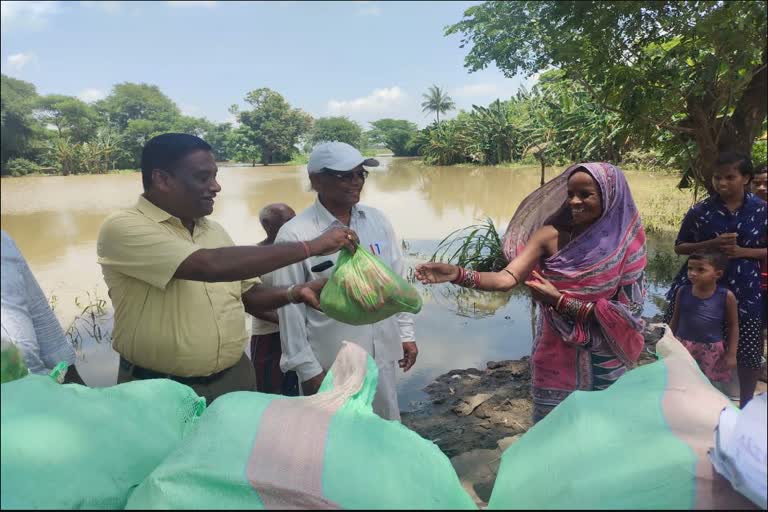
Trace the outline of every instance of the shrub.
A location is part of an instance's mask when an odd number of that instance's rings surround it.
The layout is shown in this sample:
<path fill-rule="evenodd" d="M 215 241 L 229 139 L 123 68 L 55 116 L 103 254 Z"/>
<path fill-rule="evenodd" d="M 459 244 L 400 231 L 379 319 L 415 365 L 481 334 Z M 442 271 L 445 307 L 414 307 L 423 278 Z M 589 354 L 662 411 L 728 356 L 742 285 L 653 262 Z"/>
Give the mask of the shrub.
<path fill-rule="evenodd" d="M 17 177 L 33 173 L 40 172 L 41 168 L 38 164 L 24 158 L 15 158 L 9 160 L 6 164 L 6 172 L 12 176 Z"/>

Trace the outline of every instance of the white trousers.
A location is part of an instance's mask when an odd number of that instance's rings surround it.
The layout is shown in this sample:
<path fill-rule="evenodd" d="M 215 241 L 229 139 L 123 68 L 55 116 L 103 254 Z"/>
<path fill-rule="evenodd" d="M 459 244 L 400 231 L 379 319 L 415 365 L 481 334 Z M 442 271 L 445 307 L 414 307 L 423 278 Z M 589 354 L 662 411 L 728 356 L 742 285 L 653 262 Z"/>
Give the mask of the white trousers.
<path fill-rule="evenodd" d="M 396 385 L 396 370 L 398 366 L 396 361 L 383 361 L 375 360 L 378 368 L 378 383 L 376 392 L 373 403 L 373 411 L 384 419 L 400 421 L 401 419 L 397 396 Z"/>

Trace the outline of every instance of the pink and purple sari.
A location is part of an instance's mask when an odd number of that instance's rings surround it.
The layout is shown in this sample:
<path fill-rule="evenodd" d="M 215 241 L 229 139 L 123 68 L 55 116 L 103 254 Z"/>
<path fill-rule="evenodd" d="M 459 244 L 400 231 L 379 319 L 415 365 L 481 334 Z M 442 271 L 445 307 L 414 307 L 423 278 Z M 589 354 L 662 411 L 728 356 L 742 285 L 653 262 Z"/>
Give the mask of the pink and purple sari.
<path fill-rule="evenodd" d="M 541 260 L 538 271 L 561 291 L 578 299 L 595 303 L 593 318 L 584 323 L 575 322 L 569 317 L 561 315 L 550 306 L 540 304 L 537 331 L 535 335 L 531 360 L 533 376 L 534 421 L 540 420 L 575 390 L 601 390 L 607 388 L 629 369 L 633 368 L 644 346 L 641 315 L 645 292 L 644 270 L 646 265 L 645 232 L 626 180 L 619 168 L 607 163 L 584 163 L 570 166 L 562 174 L 531 194 L 523 201 L 510 222 L 503 239 L 505 256 L 510 262 L 519 254 L 535 231 L 546 225 L 567 226 L 570 221 L 570 211 L 567 205 L 567 180 L 576 169 L 586 170 L 599 185 L 603 204 L 603 215 L 586 231 L 572 240 L 557 253 Z"/>

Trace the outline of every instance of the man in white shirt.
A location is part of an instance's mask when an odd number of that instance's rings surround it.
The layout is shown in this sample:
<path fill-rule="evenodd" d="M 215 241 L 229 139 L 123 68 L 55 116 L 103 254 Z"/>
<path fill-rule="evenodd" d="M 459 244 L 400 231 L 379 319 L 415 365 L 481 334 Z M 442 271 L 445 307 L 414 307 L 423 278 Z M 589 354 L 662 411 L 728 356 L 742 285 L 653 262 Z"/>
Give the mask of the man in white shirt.
<path fill-rule="evenodd" d="M 24 361 L 30 373 L 46 375 L 60 362 L 67 362 L 69 366 L 64 382 L 84 384 L 75 366 L 75 353 L 55 315 L 49 305 L 48 301 L 20 251 L 13 240 L 5 231 L 1 231 L 0 308 L 0 321 L 3 336 L 16 345 L 23 355 Z"/>
<path fill-rule="evenodd" d="M 252 312 L 252 325 L 250 347 L 251 360 L 256 374 L 256 390 L 263 393 L 278 394 L 289 396 L 298 396 L 298 382 L 296 373 L 292 371 L 284 374 L 280 368 L 281 348 L 280 331 L 278 315 L 276 309 L 266 311 Z M 259 214 L 259 220 L 266 233 L 267 237 L 257 245 L 261 246 L 268 246 L 273 244 L 280 228 L 296 215 L 294 210 L 285 203 L 273 203 L 264 207 Z M 260 276 L 263 285 L 272 286 L 272 272 Z"/>
<path fill-rule="evenodd" d="M 304 395 L 310 395 L 316 392 L 339 351 L 342 341 L 355 342 L 371 354 L 378 366 L 379 380 L 373 407 L 375 412 L 385 419 L 400 420 L 396 389 L 396 364 L 406 372 L 415 364 L 418 351 L 415 341 L 413 314 L 402 313 L 371 325 L 355 326 L 340 323 L 319 312 L 300 303 L 279 308 L 278 312 L 281 329 L 282 350 L 281 367 L 283 371 L 296 370 Z M 378 166 L 375 159 L 366 159 L 352 146 L 337 141 L 319 144 L 310 155 L 308 170 L 312 187 L 319 194 L 316 202 L 282 227 L 275 243 L 288 242 L 305 239 L 311 234 L 320 234 L 331 227 L 347 226 L 357 232 L 361 245 L 374 253 L 400 275 L 404 275 L 405 266 L 401 246 L 388 219 L 379 211 L 373 208 L 357 204 L 368 173 L 362 166 Z M 273 285 L 282 286 L 329 277 L 332 267 L 319 270 L 327 260 L 334 264 L 338 255 L 313 257 L 273 272 Z"/>

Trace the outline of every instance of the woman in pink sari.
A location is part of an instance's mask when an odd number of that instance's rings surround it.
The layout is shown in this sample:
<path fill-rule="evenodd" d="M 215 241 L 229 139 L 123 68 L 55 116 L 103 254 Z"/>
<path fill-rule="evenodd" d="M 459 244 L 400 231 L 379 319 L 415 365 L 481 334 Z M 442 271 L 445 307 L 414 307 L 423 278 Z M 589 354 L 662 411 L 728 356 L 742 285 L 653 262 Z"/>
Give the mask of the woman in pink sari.
<path fill-rule="evenodd" d="M 510 264 L 500 272 L 478 272 L 443 263 L 429 263 L 416 266 L 416 276 L 424 284 L 451 282 L 460 286 L 492 291 L 507 291 L 525 281 L 541 309 L 532 354 L 534 421 L 538 421 L 575 390 L 591 391 L 605 389 L 635 364 L 643 347 L 641 312 L 645 295 L 644 278 L 646 258 L 644 229 L 624 175 L 617 167 L 606 163 L 583 163 L 572 166 L 559 176 L 532 193 L 524 200 L 511 220 L 504 238 L 504 252 Z"/>

